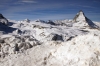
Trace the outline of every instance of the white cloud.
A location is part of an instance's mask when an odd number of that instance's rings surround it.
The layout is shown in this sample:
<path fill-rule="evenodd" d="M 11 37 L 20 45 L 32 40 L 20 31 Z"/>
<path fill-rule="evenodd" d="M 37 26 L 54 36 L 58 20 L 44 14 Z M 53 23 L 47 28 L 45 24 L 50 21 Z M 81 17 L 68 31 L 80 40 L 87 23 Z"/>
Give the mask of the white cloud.
<path fill-rule="evenodd" d="M 38 3 L 36 1 L 32 0 L 23 0 L 20 2 L 27 3 Z"/>

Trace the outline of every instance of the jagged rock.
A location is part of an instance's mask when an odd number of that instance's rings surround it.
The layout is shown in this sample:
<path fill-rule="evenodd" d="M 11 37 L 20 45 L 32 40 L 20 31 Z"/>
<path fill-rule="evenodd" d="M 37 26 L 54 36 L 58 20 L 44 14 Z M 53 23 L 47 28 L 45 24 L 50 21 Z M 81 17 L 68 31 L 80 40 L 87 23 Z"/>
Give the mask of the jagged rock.
<path fill-rule="evenodd" d="M 14 53 L 18 52 L 19 50 L 18 44 L 15 44 L 14 51 Z"/>
<path fill-rule="evenodd" d="M 12 33 L 16 28 L 9 27 L 9 24 L 7 19 L 1 14 L 0 15 L 0 34 L 5 34 Z M 2 31 L 2 32 L 1 33 L 1 31 Z"/>
<path fill-rule="evenodd" d="M 46 40 L 58 41 L 63 41 L 63 37 L 62 36 L 57 34 L 52 34 L 52 33 L 46 37 L 48 39 Z"/>
<path fill-rule="evenodd" d="M 77 12 L 77 15 L 74 17 L 73 22 L 74 22 L 73 26 L 82 27 L 87 27 L 94 28 L 98 28 L 98 26 L 94 24 L 91 20 L 87 18 L 82 10 L 80 10 L 78 14 Z"/>
<path fill-rule="evenodd" d="M 48 19 L 47 24 L 56 25 L 53 21 L 49 20 Z"/>
<path fill-rule="evenodd" d="M 3 58 L 9 55 L 10 54 L 16 54 L 21 52 L 21 53 L 27 50 L 28 49 L 32 48 L 32 47 L 42 44 L 40 42 L 33 37 L 31 36 L 15 36 L 17 35 L 9 37 L 4 38 L 0 38 L 0 56 L 4 57 Z"/>
<path fill-rule="evenodd" d="M 0 24 L 7 25 L 8 25 L 8 21 L 1 13 L 0 15 Z"/>

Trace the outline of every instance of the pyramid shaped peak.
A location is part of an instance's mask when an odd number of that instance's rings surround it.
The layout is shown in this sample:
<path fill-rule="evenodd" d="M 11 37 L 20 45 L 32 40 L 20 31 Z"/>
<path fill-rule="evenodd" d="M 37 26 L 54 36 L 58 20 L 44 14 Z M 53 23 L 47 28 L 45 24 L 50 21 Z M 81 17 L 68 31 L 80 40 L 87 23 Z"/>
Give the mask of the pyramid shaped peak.
<path fill-rule="evenodd" d="M 81 15 L 79 14 L 83 14 L 85 16 L 84 12 L 81 10 L 80 10 L 78 14 Z"/>
<path fill-rule="evenodd" d="M 91 20 L 87 18 L 82 10 L 80 10 L 74 18 L 73 21 L 74 22 L 78 25 L 76 26 L 87 27 L 96 28 L 97 27 Z"/>
<path fill-rule="evenodd" d="M 85 15 L 83 11 L 81 9 L 74 18 L 73 20 L 74 22 L 85 21 L 86 19 L 85 20 Z"/>

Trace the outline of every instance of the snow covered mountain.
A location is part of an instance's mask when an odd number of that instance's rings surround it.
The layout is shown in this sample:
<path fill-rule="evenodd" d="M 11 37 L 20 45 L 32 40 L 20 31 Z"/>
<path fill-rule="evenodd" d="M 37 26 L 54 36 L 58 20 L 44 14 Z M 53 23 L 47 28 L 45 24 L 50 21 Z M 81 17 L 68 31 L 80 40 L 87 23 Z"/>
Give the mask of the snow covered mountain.
<path fill-rule="evenodd" d="M 91 20 L 87 18 L 82 10 L 80 10 L 78 14 L 77 12 L 77 15 L 74 17 L 73 22 L 75 22 L 74 26 L 87 27 L 93 28 L 97 28 L 99 27 L 95 25 Z"/>
<path fill-rule="evenodd" d="M 100 30 L 98 29 L 100 25 L 100 23 L 93 22 L 85 16 L 83 12 L 81 10 L 75 17 L 73 20 L 60 20 L 52 21 L 50 20 L 46 22 L 47 21 L 39 20 L 32 21 L 28 19 L 27 19 L 20 21 L 9 20 L 9 22 L 7 22 L 7 25 L 0 24 L 0 66 L 100 66 Z M 6 24 L 6 23 L 1 21 L 1 23 L 2 23 Z M 5 17 L 4 19 L 6 20 Z"/>

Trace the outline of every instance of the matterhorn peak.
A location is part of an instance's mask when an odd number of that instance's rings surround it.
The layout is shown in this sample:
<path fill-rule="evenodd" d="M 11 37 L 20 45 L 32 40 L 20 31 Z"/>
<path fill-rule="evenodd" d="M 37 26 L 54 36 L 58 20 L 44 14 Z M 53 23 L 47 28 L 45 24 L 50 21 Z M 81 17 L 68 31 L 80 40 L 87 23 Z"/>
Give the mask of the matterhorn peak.
<path fill-rule="evenodd" d="M 83 11 L 81 9 L 78 14 L 85 16 Z"/>
<path fill-rule="evenodd" d="M 81 9 L 74 18 L 73 20 L 74 22 L 85 21 L 85 16 L 83 11 Z"/>
<path fill-rule="evenodd" d="M 82 10 L 80 10 L 75 17 L 74 16 L 73 22 L 75 22 L 74 26 L 84 27 L 97 28 L 97 27 L 91 20 L 87 18 Z"/>
<path fill-rule="evenodd" d="M 81 9 L 79 12 L 80 13 L 84 13 Z"/>

